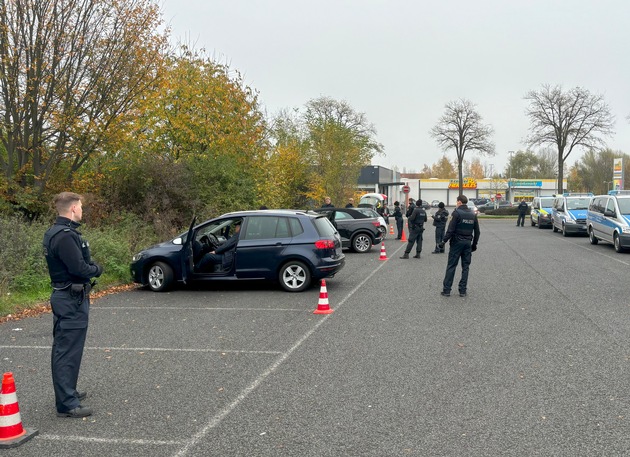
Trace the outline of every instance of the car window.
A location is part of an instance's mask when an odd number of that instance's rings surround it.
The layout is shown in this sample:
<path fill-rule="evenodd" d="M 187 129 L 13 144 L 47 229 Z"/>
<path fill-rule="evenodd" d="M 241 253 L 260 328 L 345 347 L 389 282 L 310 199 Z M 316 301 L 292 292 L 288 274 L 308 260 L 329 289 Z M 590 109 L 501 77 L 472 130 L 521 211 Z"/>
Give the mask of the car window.
<path fill-rule="evenodd" d="M 320 237 L 324 237 L 328 238 L 333 236 L 335 234 L 336 230 L 330 221 L 325 217 L 318 217 L 313 219 L 314 225 Z"/>
<path fill-rule="evenodd" d="M 553 198 L 541 198 L 539 201 L 539 207 L 544 208 L 551 208 L 553 205 Z"/>
<path fill-rule="evenodd" d="M 291 217 L 293 218 L 288 218 L 288 220 L 292 236 L 296 236 L 301 234 L 305 231 L 299 219 L 297 218 Z"/>
<path fill-rule="evenodd" d="M 567 209 L 569 210 L 573 210 L 588 209 L 589 204 L 590 202 L 590 198 L 588 197 L 585 197 L 581 198 L 567 198 Z"/>
<path fill-rule="evenodd" d="M 621 198 L 617 200 L 619 208 L 621 214 L 626 215 L 630 215 L 630 199 L 628 198 Z"/>
<path fill-rule="evenodd" d="M 341 211 L 336 211 L 335 214 L 335 220 L 349 220 L 354 218 L 349 214 L 345 212 Z"/>
<path fill-rule="evenodd" d="M 606 210 L 610 211 L 614 213 L 616 212 L 615 209 L 614 203 L 614 199 L 613 198 L 609 198 L 611 199 L 608 199 L 608 204 L 607 202 Z"/>
<path fill-rule="evenodd" d="M 289 237 L 289 226 L 287 218 L 274 216 L 250 216 L 248 220 L 247 228 L 242 238 L 250 240 L 261 239 L 268 239 Z"/>

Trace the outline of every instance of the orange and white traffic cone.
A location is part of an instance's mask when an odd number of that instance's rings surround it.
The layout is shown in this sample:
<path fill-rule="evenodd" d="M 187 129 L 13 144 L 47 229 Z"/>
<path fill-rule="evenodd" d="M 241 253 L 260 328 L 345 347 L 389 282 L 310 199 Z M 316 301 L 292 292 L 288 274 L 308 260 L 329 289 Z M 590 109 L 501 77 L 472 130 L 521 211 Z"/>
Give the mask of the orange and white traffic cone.
<path fill-rule="evenodd" d="M 21 420 L 14 379 L 12 372 L 8 372 L 3 375 L 2 385 L 0 393 L 0 448 L 7 448 L 16 447 L 38 434 L 37 430 L 23 428 Z"/>
<path fill-rule="evenodd" d="M 388 258 L 386 254 L 385 245 L 384 247 L 384 242 L 382 242 L 380 253 L 380 257 L 379 260 L 382 261 L 388 260 Z"/>
<path fill-rule="evenodd" d="M 392 224 L 390 224 L 390 228 L 389 233 L 390 235 L 394 235 L 395 233 L 394 234 L 394 229 Z"/>
<path fill-rule="evenodd" d="M 405 233 L 405 231 L 403 228 L 402 233 L 401 242 L 406 242 L 408 241 Z"/>
<path fill-rule="evenodd" d="M 322 279 L 321 282 L 320 292 L 318 305 L 317 309 L 312 313 L 317 314 L 331 314 L 334 310 L 330 308 L 328 298 L 328 296 L 325 279 Z"/>

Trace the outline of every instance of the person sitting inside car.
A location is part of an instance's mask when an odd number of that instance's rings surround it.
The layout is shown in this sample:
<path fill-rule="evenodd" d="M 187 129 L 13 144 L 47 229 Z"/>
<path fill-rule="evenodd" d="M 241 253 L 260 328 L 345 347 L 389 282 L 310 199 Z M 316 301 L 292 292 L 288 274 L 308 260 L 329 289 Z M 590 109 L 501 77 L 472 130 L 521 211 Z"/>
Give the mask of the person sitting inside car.
<path fill-rule="evenodd" d="M 216 248 L 212 251 L 205 254 L 203 256 L 197 265 L 197 271 L 202 272 L 212 272 L 215 265 L 221 265 L 224 271 L 230 269 L 234 259 L 234 252 L 238 242 L 241 225 L 241 221 L 236 221 L 234 224 L 234 233 L 228 240 Z"/>

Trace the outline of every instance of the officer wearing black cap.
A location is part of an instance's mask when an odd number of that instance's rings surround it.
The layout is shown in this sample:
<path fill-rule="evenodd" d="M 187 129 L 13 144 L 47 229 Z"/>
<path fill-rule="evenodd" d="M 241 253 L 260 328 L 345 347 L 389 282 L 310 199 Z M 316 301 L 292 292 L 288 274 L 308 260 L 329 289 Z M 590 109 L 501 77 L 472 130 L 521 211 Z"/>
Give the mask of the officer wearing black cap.
<path fill-rule="evenodd" d="M 57 416 L 77 418 L 92 415 L 92 408 L 81 406 L 81 401 L 87 396 L 87 392 L 79 392 L 76 388 L 88 326 L 90 282 L 92 278 L 99 277 L 103 271 L 102 267 L 92 261 L 88 243 L 77 230 L 82 216 L 82 196 L 71 192 L 62 192 L 55 197 L 54 202 L 58 215 L 53 226 L 44 234 L 43 247 L 53 290 L 50 301 L 53 313 L 53 340 L 51 360 L 52 377 L 56 402 Z"/>
<path fill-rule="evenodd" d="M 443 202 L 439 202 L 437 211 L 432 217 L 434 220 L 432 225 L 436 227 L 435 234 L 435 240 L 436 244 L 435 249 L 432 253 L 444 253 L 444 247 L 440 248 L 439 246 L 443 239 L 448 218 L 449 212 L 445 209 L 445 205 Z"/>
<path fill-rule="evenodd" d="M 422 206 L 422 200 L 418 199 L 417 204 L 408 218 L 409 232 L 408 243 L 401 259 L 408 259 L 411 251 L 416 242 L 416 254 L 413 258 L 420 258 L 422 249 L 424 224 L 427 220 L 427 215 Z"/>
<path fill-rule="evenodd" d="M 476 251 L 478 242 L 480 235 L 479 224 L 476 215 L 467 206 L 468 199 L 464 194 L 457 197 L 456 209 L 452 212 L 452 217 L 445 235 L 439 246 L 441 250 L 445 243 L 450 241 L 450 245 L 447 268 L 443 282 L 443 290 L 440 295 L 446 296 L 450 296 L 451 289 L 454 278 L 456 267 L 461 257 L 462 271 L 461 279 L 458 286 L 460 296 L 465 297 L 467 293 L 467 282 L 469 270 L 469 266 L 472 258 L 472 252 Z"/>

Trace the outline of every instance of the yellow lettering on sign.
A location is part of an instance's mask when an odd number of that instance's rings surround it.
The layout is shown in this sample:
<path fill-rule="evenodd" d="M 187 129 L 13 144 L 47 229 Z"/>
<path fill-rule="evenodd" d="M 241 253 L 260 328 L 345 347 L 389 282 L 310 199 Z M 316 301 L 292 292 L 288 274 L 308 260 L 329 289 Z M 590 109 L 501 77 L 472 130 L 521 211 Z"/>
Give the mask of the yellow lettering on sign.
<path fill-rule="evenodd" d="M 476 179 L 472 178 L 465 178 L 464 177 L 462 189 L 476 189 L 477 187 L 477 183 Z M 459 180 L 457 179 L 451 179 L 449 183 L 449 189 L 454 189 L 459 188 Z"/>

